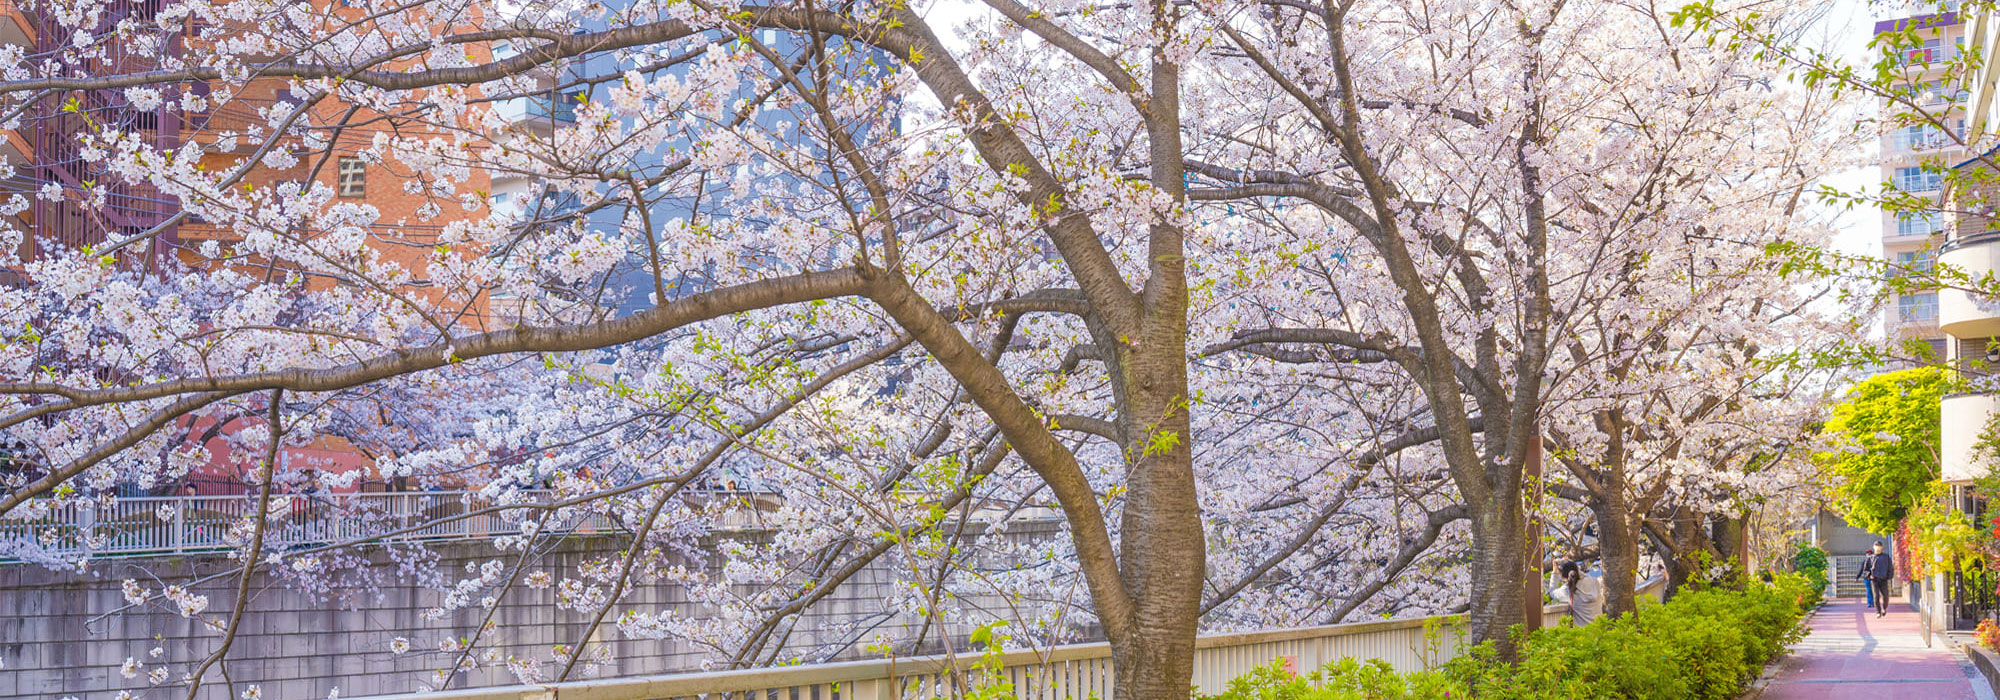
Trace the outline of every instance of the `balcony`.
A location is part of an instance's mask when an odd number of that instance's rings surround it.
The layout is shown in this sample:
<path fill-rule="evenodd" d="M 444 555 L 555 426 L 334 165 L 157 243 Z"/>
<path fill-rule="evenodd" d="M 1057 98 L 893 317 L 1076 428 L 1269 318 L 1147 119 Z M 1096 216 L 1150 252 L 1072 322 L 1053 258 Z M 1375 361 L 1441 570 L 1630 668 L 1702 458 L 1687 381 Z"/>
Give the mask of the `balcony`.
<path fill-rule="evenodd" d="M 0 156 L 4 156 L 9 163 L 19 164 L 29 164 L 35 162 L 35 151 L 30 140 L 31 136 L 18 129 L 0 129 Z"/>
<path fill-rule="evenodd" d="M 10 0 L 0 0 L 0 44 L 22 46 L 32 50 L 36 42 L 37 33 L 34 23 L 18 4 Z"/>
<path fill-rule="evenodd" d="M 1960 289 L 1946 288 L 1938 291 L 1937 314 L 1940 329 L 1955 338 L 2000 337 L 2000 303 Z M 1975 279 L 1994 274 L 2000 267 L 2000 230 L 1991 230 L 1983 233 L 1957 238 L 1946 243 L 1939 254 L 1939 262 L 1948 269 Z"/>
<path fill-rule="evenodd" d="M 194 217 L 188 219 L 177 226 L 177 233 L 183 241 L 193 243 L 210 240 L 226 243 L 231 243 L 239 241 L 243 238 L 236 230 L 200 220 Z"/>
<path fill-rule="evenodd" d="M 556 127 L 573 124 L 576 120 L 575 110 L 578 103 L 577 93 L 569 93 L 558 96 L 540 94 L 506 100 L 495 105 L 494 110 L 501 117 L 516 127 L 542 135 L 551 134 Z"/>
<path fill-rule="evenodd" d="M 1943 480 L 1952 483 L 1967 482 L 1987 473 L 1988 467 L 1975 455 L 1975 445 L 1996 413 L 2000 413 L 2000 396 L 1993 393 L 1966 393 L 1945 396 L 1941 404 L 1941 423 L 1940 448 Z"/>
<path fill-rule="evenodd" d="M 1901 64 L 1905 66 L 1923 66 L 1926 70 L 1943 68 L 1945 64 L 1957 58 L 1961 54 L 1956 47 L 1946 46 L 1937 46 L 1911 49 L 1900 51 L 1898 58 Z"/>
<path fill-rule="evenodd" d="M 1904 167 L 1896 169 L 1891 178 L 1891 183 L 1897 190 L 1908 193 L 1921 193 L 1936 192 L 1942 188 L 1942 177 L 1939 173 L 1926 171 L 1919 167 Z"/>

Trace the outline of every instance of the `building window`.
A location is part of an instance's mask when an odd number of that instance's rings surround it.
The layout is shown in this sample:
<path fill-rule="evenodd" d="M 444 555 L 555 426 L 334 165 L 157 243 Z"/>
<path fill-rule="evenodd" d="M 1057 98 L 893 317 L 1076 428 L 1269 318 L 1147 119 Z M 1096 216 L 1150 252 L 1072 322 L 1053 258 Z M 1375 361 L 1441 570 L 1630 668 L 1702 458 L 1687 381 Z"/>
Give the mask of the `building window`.
<path fill-rule="evenodd" d="M 1941 229 L 1941 214 L 1937 212 L 1931 212 L 1917 213 L 1906 212 L 1897 214 L 1896 236 L 1929 236 L 1938 233 Z"/>
<path fill-rule="evenodd" d="M 1924 171 L 1921 167 L 1901 167 L 1894 171 L 1893 185 L 1898 189 L 1907 192 L 1923 192 L 1939 190 L 1941 183 L 1940 173 Z"/>
<path fill-rule="evenodd" d="M 355 157 L 343 157 L 338 160 L 337 179 L 337 195 L 344 198 L 357 198 L 365 196 L 365 189 L 366 167 L 362 159 Z"/>
<path fill-rule="evenodd" d="M 1936 322 L 1938 313 L 1937 298 L 1936 293 L 1925 293 L 1921 294 L 1904 295 L 1899 298 L 1898 305 L 1898 316 L 1904 322 Z"/>
<path fill-rule="evenodd" d="M 1909 125 L 1892 131 L 1892 150 L 1901 151 L 1915 151 L 1935 149 L 1945 147 L 1946 141 L 1941 131 L 1931 125 Z"/>
<path fill-rule="evenodd" d="M 1935 256 L 1931 251 L 1920 250 L 1918 251 L 1901 251 L 1894 254 L 1899 276 L 1912 274 L 1927 275 L 1934 270 Z"/>

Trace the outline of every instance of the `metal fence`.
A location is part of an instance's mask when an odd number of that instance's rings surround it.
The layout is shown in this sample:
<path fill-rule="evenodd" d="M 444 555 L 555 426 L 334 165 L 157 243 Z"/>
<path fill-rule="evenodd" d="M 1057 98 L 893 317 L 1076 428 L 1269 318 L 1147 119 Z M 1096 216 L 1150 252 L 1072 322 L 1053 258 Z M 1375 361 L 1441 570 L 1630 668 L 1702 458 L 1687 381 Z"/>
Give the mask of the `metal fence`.
<path fill-rule="evenodd" d="M 379 700 L 666 700 L 685 698 L 713 700 L 892 700 L 962 696 L 965 679 L 979 659 L 976 653 L 817 664 L 774 668 L 649 676 L 380 696 Z M 1201 635 L 1196 642 L 1193 682 L 1202 693 L 1223 691 L 1228 681 L 1276 661 L 1302 673 L 1345 657 L 1383 660 L 1401 671 L 1436 666 L 1463 653 L 1463 615 L 1454 615 L 1250 632 Z M 1014 686 L 1014 698 L 1052 700 L 1114 697 L 1110 645 L 1095 642 L 1003 654 L 1000 658 L 1003 678 Z M 1656 577 L 1639 586 L 1642 596 L 1658 599 L 1664 591 L 1664 580 Z M 1563 606 L 1547 606 L 1543 623 L 1554 626 L 1567 612 Z"/>
<path fill-rule="evenodd" d="M 247 517 L 256 507 L 255 495 L 136 497 L 72 502 L 50 508 L 38 518 L 0 520 L 0 542 L 28 542 L 52 556 L 161 556 L 223 551 L 241 546 L 248 538 Z M 500 504 L 468 490 L 431 492 L 292 494 L 276 496 L 265 537 L 267 544 L 279 548 L 380 538 L 392 541 L 479 539 L 521 534 L 524 523 L 540 520 L 535 509 L 515 508 L 480 512 Z M 568 507 L 541 525 L 542 530 L 588 533 L 617 529 L 607 518 Z M 548 503 L 548 491 L 523 491 L 510 494 L 508 503 Z M 13 561 L 4 551 L 0 551 L 0 562 Z"/>

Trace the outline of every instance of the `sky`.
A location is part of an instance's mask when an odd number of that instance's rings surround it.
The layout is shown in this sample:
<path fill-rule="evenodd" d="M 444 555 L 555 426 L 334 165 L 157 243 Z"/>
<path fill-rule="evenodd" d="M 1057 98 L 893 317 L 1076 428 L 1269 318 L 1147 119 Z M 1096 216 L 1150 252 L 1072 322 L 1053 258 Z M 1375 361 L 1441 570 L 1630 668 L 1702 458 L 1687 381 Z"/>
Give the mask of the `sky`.
<path fill-rule="evenodd" d="M 1911 14 L 1901 8 L 1871 7 L 1867 0 L 1835 0 L 1834 7 L 1823 22 L 1823 30 L 1818 38 L 1824 47 L 1837 51 L 1855 61 L 1867 61 L 1870 52 L 1867 46 L 1878 9 L 1885 16 Z M 1881 213 L 1875 208 L 1858 208 L 1841 212 L 1835 224 L 1840 228 L 1833 245 L 1841 252 L 1862 255 L 1877 256 L 1881 254 Z M 1871 141 L 1870 151 L 1861 161 L 1868 164 L 1842 174 L 1828 184 L 1845 191 L 1860 189 L 1880 182 L 1880 170 L 1873 164 L 1875 147 Z"/>

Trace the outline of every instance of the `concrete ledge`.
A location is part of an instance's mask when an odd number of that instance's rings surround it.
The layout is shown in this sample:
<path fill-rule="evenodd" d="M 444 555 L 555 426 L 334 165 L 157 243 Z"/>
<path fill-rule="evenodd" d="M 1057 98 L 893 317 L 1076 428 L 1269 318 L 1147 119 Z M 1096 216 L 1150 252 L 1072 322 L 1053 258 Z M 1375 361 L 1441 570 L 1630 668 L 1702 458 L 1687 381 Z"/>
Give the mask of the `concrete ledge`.
<path fill-rule="evenodd" d="M 1962 650 L 1983 678 L 1989 690 L 1996 696 L 2000 696 L 2000 657 L 1990 650 L 1986 649 L 1975 643 L 1959 645 Z"/>

